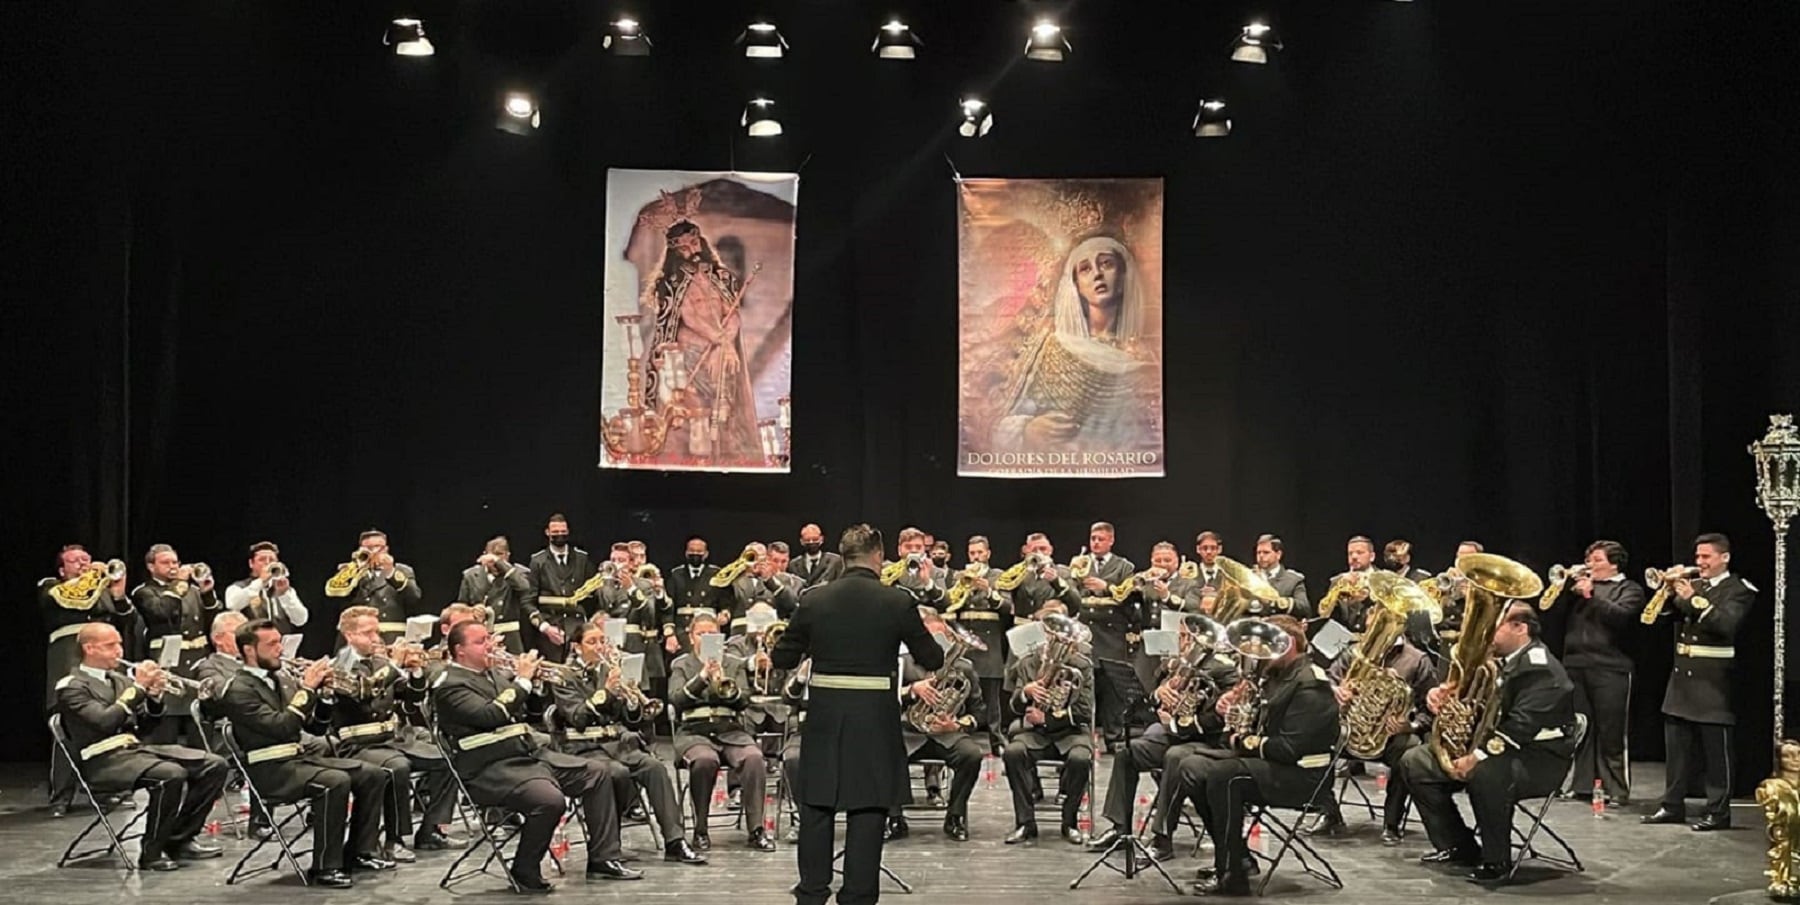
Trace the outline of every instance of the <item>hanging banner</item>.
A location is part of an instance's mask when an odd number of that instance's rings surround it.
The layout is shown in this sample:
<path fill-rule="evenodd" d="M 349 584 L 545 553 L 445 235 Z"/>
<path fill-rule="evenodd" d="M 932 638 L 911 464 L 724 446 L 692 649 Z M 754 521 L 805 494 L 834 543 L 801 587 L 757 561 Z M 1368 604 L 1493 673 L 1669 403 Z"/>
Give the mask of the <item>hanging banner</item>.
<path fill-rule="evenodd" d="M 960 294 L 959 475 L 974 477 L 1160 477 L 1165 473 L 1162 433 L 1162 278 L 1163 196 L 1161 179 L 1043 180 L 976 179 L 959 182 Z"/>
<path fill-rule="evenodd" d="M 608 173 L 600 467 L 660 470 L 787 472 L 789 459 L 794 241 L 798 176 L 794 174 L 613 170 Z"/>

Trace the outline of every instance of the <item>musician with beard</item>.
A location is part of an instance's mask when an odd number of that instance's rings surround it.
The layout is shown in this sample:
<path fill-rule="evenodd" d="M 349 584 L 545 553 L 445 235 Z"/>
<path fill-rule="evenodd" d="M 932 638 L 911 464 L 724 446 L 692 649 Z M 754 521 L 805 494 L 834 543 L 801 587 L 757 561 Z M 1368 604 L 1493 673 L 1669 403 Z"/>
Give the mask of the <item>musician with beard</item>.
<path fill-rule="evenodd" d="M 1333 578 L 1333 586 L 1343 583 L 1345 590 L 1338 595 L 1336 603 L 1328 617 L 1338 622 L 1358 636 L 1364 631 L 1369 603 L 1369 587 L 1364 574 L 1374 569 L 1374 549 L 1372 541 L 1365 536 L 1358 535 L 1347 541 L 1346 552 L 1347 570 Z"/>
<path fill-rule="evenodd" d="M 909 527 L 901 530 L 897 538 L 897 557 L 906 563 L 898 578 L 892 584 L 910 592 L 916 601 L 922 604 L 935 607 L 941 605 L 945 588 L 935 579 L 936 572 L 929 557 L 925 532 L 915 527 Z M 883 569 L 892 568 L 894 564 L 890 563 Z"/>
<path fill-rule="evenodd" d="M 530 555 L 528 573 L 537 607 L 543 620 L 558 629 L 565 638 L 571 637 L 589 616 L 582 602 L 571 599 L 578 588 L 594 575 L 596 570 L 587 551 L 571 544 L 568 520 L 562 513 L 554 513 L 547 520 L 545 535 L 548 546 Z M 563 644 L 551 643 L 545 632 L 539 632 L 537 650 L 547 659 L 560 662 L 564 656 Z"/>
<path fill-rule="evenodd" d="M 687 452 L 722 465 L 746 463 L 764 465 L 749 369 L 741 340 L 741 306 L 748 282 L 725 266 L 695 223 L 682 219 L 665 230 L 667 246 L 661 270 L 652 287 L 655 309 L 653 340 L 647 348 L 665 349 L 673 345 L 682 359 L 688 376 L 687 409 L 712 416 L 690 422 L 689 431 L 702 422 L 713 428 L 710 445 L 690 435 Z M 655 357 L 646 359 L 646 394 L 657 399 L 661 377 Z"/>
<path fill-rule="evenodd" d="M 1020 555 L 1030 561 L 1034 556 L 1042 565 L 1038 568 L 1027 567 L 1022 581 L 1011 591 L 1014 624 L 1030 623 L 1045 603 L 1053 600 L 1061 602 L 1063 613 L 1079 612 L 1081 604 L 1080 591 L 1070 579 L 1067 567 L 1055 564 L 1053 546 L 1044 533 L 1028 534 Z"/>
<path fill-rule="evenodd" d="M 179 662 L 174 671 L 191 676 L 193 666 L 207 656 L 207 635 L 212 618 L 224 609 L 210 574 L 196 575 L 193 566 L 182 564 L 175 550 L 167 544 L 155 544 L 145 554 L 150 578 L 132 591 L 132 602 L 144 622 L 150 658 L 161 660 L 165 643 L 180 644 Z M 170 744 L 186 734 L 190 721 L 185 719 L 192 697 L 171 689 L 164 702 L 171 716 L 155 725 L 153 742 Z"/>
<path fill-rule="evenodd" d="M 1091 526 L 1087 554 L 1090 558 L 1088 575 L 1075 581 L 1080 595 L 1079 621 L 1088 626 L 1092 634 L 1092 656 L 1095 662 L 1111 661 L 1133 667 L 1134 674 L 1142 651 L 1141 637 L 1146 621 L 1139 608 L 1140 598 L 1128 596 L 1123 602 L 1113 598 L 1113 587 L 1122 584 L 1137 571 L 1130 560 L 1111 552 L 1116 538 L 1114 526 L 1107 522 L 1096 522 Z M 1094 676 L 1097 714 L 1108 750 L 1115 750 L 1124 743 L 1132 716 L 1127 710 L 1131 689 L 1116 687 L 1111 674 L 1104 668 L 1097 668 Z"/>
<path fill-rule="evenodd" d="M 1303 620 L 1312 618 L 1312 611 L 1303 574 L 1284 565 L 1284 545 L 1281 538 L 1272 534 L 1263 534 L 1257 540 L 1255 551 L 1256 571 L 1275 589 L 1279 597 L 1274 606 L 1275 611 Z M 1252 600 L 1251 613 L 1258 614 L 1262 613 L 1260 600 Z"/>

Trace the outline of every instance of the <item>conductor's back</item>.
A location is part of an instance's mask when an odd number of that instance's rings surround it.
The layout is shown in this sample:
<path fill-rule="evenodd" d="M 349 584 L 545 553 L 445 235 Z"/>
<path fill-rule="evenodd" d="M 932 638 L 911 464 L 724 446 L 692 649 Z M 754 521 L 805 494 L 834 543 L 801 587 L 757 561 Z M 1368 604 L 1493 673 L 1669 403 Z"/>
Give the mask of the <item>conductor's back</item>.
<path fill-rule="evenodd" d="M 846 566 L 842 577 L 806 594 L 771 656 L 776 669 L 800 669 L 807 676 L 808 700 L 797 776 L 790 778 L 801 817 L 798 858 L 801 878 L 795 895 L 798 903 L 825 902 L 831 892 L 833 825 L 837 811 L 848 812 L 844 887 L 840 903 L 876 902 L 882 828 L 888 808 L 906 800 L 908 784 L 896 683 L 897 658 L 902 643 L 921 669 L 940 668 L 944 652 L 921 622 L 913 597 L 905 590 L 881 585 L 878 576 L 884 549 L 881 532 L 865 524 L 846 529 L 839 544 Z"/>

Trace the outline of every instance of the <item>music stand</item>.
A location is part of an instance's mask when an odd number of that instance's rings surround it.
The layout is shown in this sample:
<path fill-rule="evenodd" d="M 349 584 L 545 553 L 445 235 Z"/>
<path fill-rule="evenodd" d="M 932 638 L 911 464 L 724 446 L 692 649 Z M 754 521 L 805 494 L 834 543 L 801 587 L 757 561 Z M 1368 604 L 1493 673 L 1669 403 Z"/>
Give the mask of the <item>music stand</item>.
<path fill-rule="evenodd" d="M 887 867 L 884 860 L 878 863 L 878 867 L 881 874 L 898 886 L 903 893 L 908 894 L 914 893 L 913 887 L 904 880 L 888 867 Z M 838 849 L 834 855 L 833 862 L 833 874 L 842 876 L 842 870 L 835 866 L 845 858 L 847 849 Z"/>
<path fill-rule="evenodd" d="M 1144 871 L 1144 864 L 1155 870 L 1177 895 L 1183 894 L 1183 890 L 1158 863 L 1142 840 L 1127 827 L 1084 871 L 1069 884 L 1069 889 L 1075 889 L 1100 867 L 1104 866 L 1127 879 L 1134 879 Z M 1126 699 L 1125 708 L 1127 715 L 1149 708 L 1148 701 L 1151 695 L 1131 664 L 1123 661 L 1100 658 L 1095 663 Z M 1123 866 L 1113 864 L 1110 858 L 1123 851 Z M 1122 750 L 1112 756 L 1130 757 L 1129 750 Z"/>

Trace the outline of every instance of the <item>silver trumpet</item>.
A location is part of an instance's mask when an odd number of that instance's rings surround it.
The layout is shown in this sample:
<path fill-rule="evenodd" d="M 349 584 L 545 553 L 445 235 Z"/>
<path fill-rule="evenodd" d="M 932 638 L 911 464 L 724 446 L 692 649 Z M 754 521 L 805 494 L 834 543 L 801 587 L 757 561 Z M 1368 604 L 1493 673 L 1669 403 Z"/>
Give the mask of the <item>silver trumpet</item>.
<path fill-rule="evenodd" d="M 179 675 L 167 669 L 163 669 L 159 677 L 166 681 L 167 687 L 183 694 L 193 694 L 203 699 L 208 697 L 206 686 L 199 681 Z M 138 663 L 126 665 L 114 671 L 137 683 L 137 675 Z"/>

